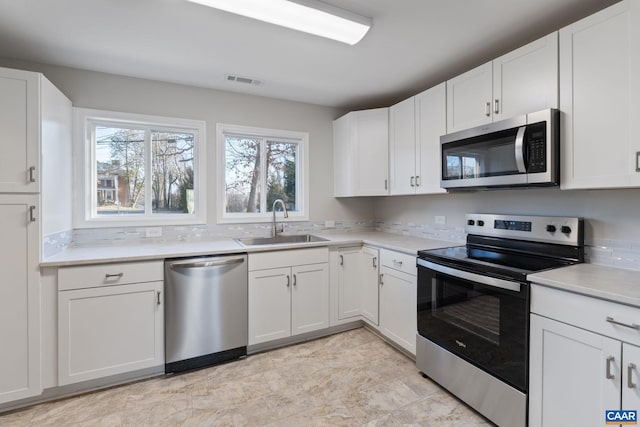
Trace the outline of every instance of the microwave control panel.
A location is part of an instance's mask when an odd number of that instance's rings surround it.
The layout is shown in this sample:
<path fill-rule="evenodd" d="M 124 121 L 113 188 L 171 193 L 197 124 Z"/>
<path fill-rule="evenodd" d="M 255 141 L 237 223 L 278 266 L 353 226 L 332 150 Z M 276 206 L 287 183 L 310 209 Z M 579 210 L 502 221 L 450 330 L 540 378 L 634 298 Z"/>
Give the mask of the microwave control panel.
<path fill-rule="evenodd" d="M 546 172 L 546 160 L 547 156 L 546 149 L 546 123 L 542 122 L 534 124 L 528 126 L 525 134 L 527 151 L 528 164 L 527 171 L 529 173 L 537 173 Z"/>

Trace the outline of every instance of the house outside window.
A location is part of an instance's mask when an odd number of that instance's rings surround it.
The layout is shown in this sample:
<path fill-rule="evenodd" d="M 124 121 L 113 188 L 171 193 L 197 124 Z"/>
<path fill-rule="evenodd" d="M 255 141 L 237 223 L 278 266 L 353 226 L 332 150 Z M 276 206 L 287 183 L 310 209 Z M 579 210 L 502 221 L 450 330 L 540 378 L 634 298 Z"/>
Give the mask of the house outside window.
<path fill-rule="evenodd" d="M 308 220 L 308 133 L 230 125 L 217 124 L 219 201 L 218 208 L 218 222 L 224 223 L 237 222 L 263 222 L 272 220 L 272 208 L 274 200 L 283 199 L 289 213 L 289 220 Z"/>
<path fill-rule="evenodd" d="M 76 227 L 105 225 L 114 226 L 141 225 L 201 224 L 206 222 L 206 197 L 204 173 L 205 147 L 205 123 L 200 121 L 82 109 L 76 109 L 76 148 L 80 155 L 76 167 L 84 188 L 82 200 L 76 204 Z"/>

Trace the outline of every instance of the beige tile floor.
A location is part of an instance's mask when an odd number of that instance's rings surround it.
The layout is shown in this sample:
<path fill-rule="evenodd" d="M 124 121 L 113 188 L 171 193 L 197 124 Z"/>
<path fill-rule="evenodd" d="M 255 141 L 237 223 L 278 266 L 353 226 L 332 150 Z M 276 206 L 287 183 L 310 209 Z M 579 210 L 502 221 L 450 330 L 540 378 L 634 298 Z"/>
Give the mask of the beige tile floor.
<path fill-rule="evenodd" d="M 276 426 L 470 426 L 491 426 L 486 420 L 430 381 L 422 377 L 411 360 L 365 329 L 361 328 L 305 343 L 250 356 L 242 360 L 171 377 L 161 377 L 35 406 L 0 416 L 0 426 Z"/>

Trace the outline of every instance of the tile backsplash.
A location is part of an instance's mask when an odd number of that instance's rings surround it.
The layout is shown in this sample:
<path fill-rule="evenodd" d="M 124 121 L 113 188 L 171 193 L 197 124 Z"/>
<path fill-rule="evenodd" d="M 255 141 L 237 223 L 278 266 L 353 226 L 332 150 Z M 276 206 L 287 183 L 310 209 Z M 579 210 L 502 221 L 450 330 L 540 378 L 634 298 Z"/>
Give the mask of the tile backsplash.
<path fill-rule="evenodd" d="M 80 247 L 118 245 L 157 244 L 178 241 L 196 241 L 271 235 L 271 223 L 253 223 L 247 224 L 206 225 L 190 226 L 162 226 L 162 237 L 147 237 L 147 227 L 102 228 L 70 230 L 44 237 L 43 258 L 50 257 L 70 246 Z M 314 233 L 332 231 L 347 232 L 379 231 L 409 236 L 448 241 L 463 244 L 466 238 L 465 227 L 377 220 L 350 220 L 335 222 L 335 227 L 326 228 L 324 221 L 292 222 L 284 223 L 285 232 L 294 234 L 303 233 Z M 640 270 L 640 242 L 636 241 L 597 239 L 585 242 L 585 262 L 635 270 Z"/>

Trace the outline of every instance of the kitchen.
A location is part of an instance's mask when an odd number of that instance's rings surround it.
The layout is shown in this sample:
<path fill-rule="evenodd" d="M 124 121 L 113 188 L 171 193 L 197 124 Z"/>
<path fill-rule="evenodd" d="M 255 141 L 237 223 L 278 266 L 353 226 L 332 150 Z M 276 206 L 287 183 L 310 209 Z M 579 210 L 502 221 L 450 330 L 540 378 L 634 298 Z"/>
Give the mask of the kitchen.
<path fill-rule="evenodd" d="M 368 232 L 375 229 L 398 235 L 446 241 L 453 245 L 464 241 L 466 213 L 498 213 L 526 215 L 585 217 L 586 260 L 596 264 L 622 267 L 633 270 L 639 270 L 638 228 L 634 227 L 637 207 L 637 189 L 632 185 L 601 184 L 605 189 L 593 189 L 597 185 L 587 184 L 583 190 L 538 189 L 490 191 L 383 197 L 334 197 L 334 184 L 328 166 L 334 162 L 332 122 L 348 111 L 367 108 L 391 106 L 409 97 L 548 34 L 611 4 L 611 2 L 592 3 L 555 22 L 540 20 L 528 34 L 519 33 L 520 41 L 498 40 L 482 54 L 472 55 L 434 76 L 418 90 L 398 90 L 387 98 L 362 98 L 345 102 L 340 106 L 327 106 L 327 101 L 304 103 L 281 99 L 275 95 L 265 95 L 273 78 L 264 77 L 265 85 L 242 89 L 206 89 L 162 81 L 153 75 L 133 78 L 141 72 L 132 70 L 128 77 L 112 68 L 101 68 L 102 72 L 82 70 L 91 66 L 70 65 L 63 60 L 64 52 L 58 53 L 60 59 L 49 57 L 43 48 L 28 49 L 30 42 L 27 36 L 8 36 L 8 40 L 14 40 L 15 49 L 1 52 L 0 66 L 42 72 L 77 108 L 206 121 L 206 225 L 156 225 L 151 222 L 138 225 L 103 228 L 77 225 L 77 212 L 78 182 L 70 176 L 72 167 L 71 146 L 64 146 L 70 152 L 51 165 L 43 154 L 42 174 L 50 173 L 43 182 L 42 197 L 44 220 L 45 253 L 73 244 L 89 258 L 96 255 L 89 248 L 105 252 L 115 241 L 130 247 L 138 242 L 138 253 L 149 259 L 160 254 L 160 246 L 179 240 L 192 241 L 195 248 L 208 238 L 241 237 L 254 234 L 269 235 L 270 222 L 242 224 L 219 221 L 220 166 L 216 148 L 216 126 L 220 123 L 308 133 L 309 178 L 307 220 L 286 222 L 286 231 L 294 234 L 343 231 Z M 47 331 L 58 322 L 57 303 L 54 310 L 43 304 L 42 315 L 43 326 L 42 343 L 42 371 L 51 377 L 42 379 L 46 389 L 57 381 L 58 360 L 48 353 L 58 349 L 49 340 L 55 339 Z M 42 301 L 56 301 L 58 297 L 56 265 L 43 268 L 41 275 Z M 68 202 L 56 217 L 47 217 L 47 203 L 55 207 L 61 200 Z M 74 183 L 73 192 L 60 183 Z M 605 112 L 607 118 L 617 111 L 614 107 Z M 67 204 L 74 203 L 74 220 Z M 340 54 L 346 58 L 352 52 L 344 49 Z M 333 73 L 325 66 L 318 71 L 329 74 Z M 157 229 L 162 226 L 162 236 L 153 235 Z M 55 194 L 58 198 L 53 202 L 46 199 Z M 83 56 L 71 52 L 68 56 L 78 58 Z M 413 250 L 428 248 L 417 246 Z"/>

